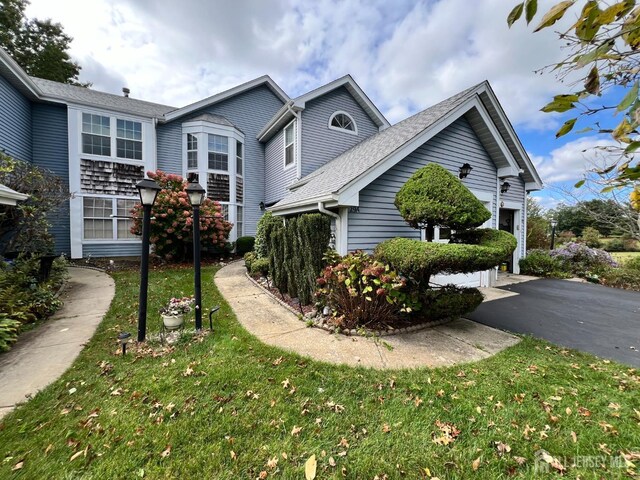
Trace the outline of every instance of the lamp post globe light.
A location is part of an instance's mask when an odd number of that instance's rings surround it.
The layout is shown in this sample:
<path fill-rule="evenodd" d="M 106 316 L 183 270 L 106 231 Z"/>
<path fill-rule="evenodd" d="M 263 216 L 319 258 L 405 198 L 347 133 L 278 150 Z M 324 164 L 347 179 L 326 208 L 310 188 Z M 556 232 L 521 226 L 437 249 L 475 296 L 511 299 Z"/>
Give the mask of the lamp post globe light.
<path fill-rule="evenodd" d="M 551 236 L 551 241 L 550 250 L 553 250 L 555 246 L 555 233 L 557 224 L 557 220 L 555 218 L 550 221 L 552 229 Z"/>
<path fill-rule="evenodd" d="M 195 319 L 195 327 L 198 332 L 202 329 L 202 313 L 201 290 L 201 286 L 200 233 L 199 209 L 205 198 L 205 190 L 198 182 L 190 182 L 186 189 L 189 201 L 193 208 L 193 252 L 194 274 Z"/>
<path fill-rule="evenodd" d="M 140 285 L 139 302 L 138 325 L 138 332 L 137 339 L 140 343 L 146 339 L 147 298 L 148 286 L 149 236 L 150 238 L 150 225 L 151 209 L 161 188 L 155 181 L 145 178 L 136 185 L 139 193 L 141 203 L 143 207 L 142 240 L 142 245 L 140 271 Z"/>

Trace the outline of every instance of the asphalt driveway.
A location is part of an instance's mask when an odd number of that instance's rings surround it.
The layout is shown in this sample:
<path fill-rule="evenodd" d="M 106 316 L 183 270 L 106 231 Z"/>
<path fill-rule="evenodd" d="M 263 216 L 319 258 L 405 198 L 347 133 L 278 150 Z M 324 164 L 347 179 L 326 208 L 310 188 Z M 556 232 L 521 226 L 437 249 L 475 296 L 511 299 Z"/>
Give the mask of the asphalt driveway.
<path fill-rule="evenodd" d="M 478 309 L 466 317 L 483 324 L 517 333 L 526 334 L 545 339 L 555 344 L 592 353 L 601 357 L 612 359 L 640 368 L 640 292 L 627 291 L 592 284 L 550 279 L 540 279 L 507 286 L 500 288 L 520 294 L 483 303 Z"/>

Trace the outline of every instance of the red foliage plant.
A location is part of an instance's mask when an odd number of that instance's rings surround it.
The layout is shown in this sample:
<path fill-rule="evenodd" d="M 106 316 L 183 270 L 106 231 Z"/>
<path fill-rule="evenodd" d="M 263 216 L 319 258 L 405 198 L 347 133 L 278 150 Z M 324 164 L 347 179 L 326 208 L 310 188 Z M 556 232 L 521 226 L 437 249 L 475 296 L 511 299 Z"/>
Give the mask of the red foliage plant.
<path fill-rule="evenodd" d="M 161 188 L 151 211 L 150 243 L 154 245 L 156 254 L 168 260 L 179 261 L 184 260 L 192 250 L 193 236 L 193 210 L 189 202 L 186 190 L 188 182 L 179 175 L 171 174 L 158 170 L 154 172 L 147 172 L 148 177 L 156 181 Z M 220 203 L 207 198 L 200 207 L 200 234 L 202 247 L 218 247 L 222 249 L 226 244 L 233 225 L 225 220 L 221 212 Z M 142 228 L 142 204 L 137 204 L 131 211 L 134 218 L 131 233 L 141 236 Z"/>

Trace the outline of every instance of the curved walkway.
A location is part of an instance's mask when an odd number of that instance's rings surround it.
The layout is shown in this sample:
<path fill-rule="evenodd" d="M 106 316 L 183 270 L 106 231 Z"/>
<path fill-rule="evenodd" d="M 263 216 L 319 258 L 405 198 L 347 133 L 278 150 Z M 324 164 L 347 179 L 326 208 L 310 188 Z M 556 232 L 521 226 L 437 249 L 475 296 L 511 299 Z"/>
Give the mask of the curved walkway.
<path fill-rule="evenodd" d="M 69 267 L 70 277 L 61 298 L 64 302 L 64 306 L 42 325 L 21 335 L 10 351 L 0 355 L 0 418 L 10 411 L 19 403 L 24 401 L 60 377 L 71 365 L 87 342 L 91 337 L 107 311 L 115 293 L 115 285 L 111 277 L 105 273 L 90 269 Z"/>
<path fill-rule="evenodd" d="M 215 277 L 215 283 L 243 326 L 262 342 L 310 357 L 316 360 L 337 364 L 343 364 L 384 369 L 449 366 L 483 359 L 517 343 L 519 339 L 512 335 L 468 320 L 462 319 L 416 332 L 384 337 L 378 340 L 356 336 L 352 337 L 333 334 L 321 329 L 308 327 L 291 312 L 285 308 L 247 278 L 243 261 L 238 261 L 219 269 Z"/>

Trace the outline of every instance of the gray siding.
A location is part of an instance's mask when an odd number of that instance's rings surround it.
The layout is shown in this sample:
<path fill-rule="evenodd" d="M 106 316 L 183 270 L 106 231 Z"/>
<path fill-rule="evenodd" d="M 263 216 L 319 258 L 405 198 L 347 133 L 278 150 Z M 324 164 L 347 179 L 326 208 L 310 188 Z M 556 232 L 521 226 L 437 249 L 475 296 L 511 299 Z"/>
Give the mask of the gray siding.
<path fill-rule="evenodd" d="M 157 150 L 157 168 L 165 172 L 182 175 L 183 173 L 182 150 L 182 134 L 181 121 L 176 121 L 168 124 L 158 125 L 156 130 Z"/>
<path fill-rule="evenodd" d="M 334 158 L 363 140 L 379 131 L 377 126 L 354 99 L 345 87 L 339 88 L 307 103 L 305 109 L 302 113 L 302 177 L 306 176 Z M 330 116 L 338 110 L 348 113 L 355 121 L 357 127 L 358 135 L 351 134 L 334 130 L 328 128 Z"/>
<path fill-rule="evenodd" d="M 395 194 L 416 170 L 432 162 L 440 164 L 456 176 L 460 166 L 467 161 L 473 168 L 472 172 L 463 182 L 469 189 L 491 193 L 494 207 L 495 205 L 497 171 L 494 164 L 488 155 L 466 119 L 461 118 L 424 144 L 374 181 L 361 191 L 359 212 L 350 212 L 348 222 L 348 251 L 362 249 L 370 252 L 381 241 L 398 236 L 419 239 L 420 235 L 418 230 L 411 229 L 404 221 L 394 205 Z M 491 224 L 495 227 L 495 206 Z"/>
<path fill-rule="evenodd" d="M 32 157 L 31 114 L 31 105 L 28 99 L 26 98 L 4 78 L 0 76 L 0 149 L 4 149 L 6 154 L 12 157 L 25 161 L 31 161 Z"/>
<path fill-rule="evenodd" d="M 501 194 L 501 200 L 518 203 L 520 206 L 521 210 L 519 230 L 514 233 L 518 237 L 518 241 L 520 252 L 520 257 L 522 258 L 526 255 L 524 238 L 526 235 L 526 221 L 525 210 L 526 196 L 523 178 L 517 177 L 519 178 L 508 178 L 506 179 L 510 185 L 509 191 L 504 194 Z"/>
<path fill-rule="evenodd" d="M 257 223 L 262 214 L 259 206 L 260 202 L 265 201 L 265 168 L 264 147 L 256 138 L 258 133 L 283 105 L 282 101 L 267 87 L 263 85 L 212 106 L 204 108 L 194 112 L 187 117 L 183 117 L 158 128 L 158 167 L 164 166 L 168 170 L 177 167 L 176 173 L 182 173 L 182 152 L 181 123 L 204 113 L 210 113 L 224 116 L 236 126 L 245 136 L 244 183 L 244 235 L 255 235 Z"/>
<path fill-rule="evenodd" d="M 141 252 L 141 244 L 137 244 L 133 243 L 129 244 L 118 244 L 114 243 L 96 244 L 88 244 L 84 243 L 82 249 L 84 259 L 90 256 L 95 257 L 108 257 L 131 256 L 140 256 Z"/>
<path fill-rule="evenodd" d="M 287 187 L 296 180 L 297 169 L 295 165 L 285 170 L 284 167 L 284 130 L 282 129 L 266 143 L 265 147 L 265 203 L 269 204 L 281 200 L 288 192 Z"/>
<path fill-rule="evenodd" d="M 38 166 L 49 170 L 62 179 L 67 188 L 69 187 L 68 129 L 66 106 L 39 104 L 34 104 L 32 109 L 33 163 Z M 52 225 L 51 232 L 54 236 L 56 253 L 70 254 L 70 234 L 69 203 L 67 199 L 62 206 L 49 217 Z"/>

